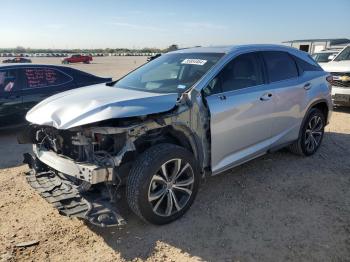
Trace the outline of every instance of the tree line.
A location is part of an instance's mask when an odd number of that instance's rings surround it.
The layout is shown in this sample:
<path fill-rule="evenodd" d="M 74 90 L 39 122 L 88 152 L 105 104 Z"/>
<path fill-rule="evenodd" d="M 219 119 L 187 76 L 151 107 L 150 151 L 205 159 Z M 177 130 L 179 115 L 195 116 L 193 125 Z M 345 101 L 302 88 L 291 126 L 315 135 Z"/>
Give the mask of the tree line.
<path fill-rule="evenodd" d="M 165 53 L 171 51 L 177 50 L 178 49 L 178 45 L 174 44 L 165 49 L 153 48 L 132 49 L 126 48 L 109 48 L 101 49 L 103 48 L 93 49 L 55 49 L 35 48 L 37 49 L 31 48 L 27 48 L 19 46 L 14 48 L 0 48 L 0 53 L 13 53 L 20 54 L 25 53 L 29 54 L 34 53 L 113 53 Z"/>

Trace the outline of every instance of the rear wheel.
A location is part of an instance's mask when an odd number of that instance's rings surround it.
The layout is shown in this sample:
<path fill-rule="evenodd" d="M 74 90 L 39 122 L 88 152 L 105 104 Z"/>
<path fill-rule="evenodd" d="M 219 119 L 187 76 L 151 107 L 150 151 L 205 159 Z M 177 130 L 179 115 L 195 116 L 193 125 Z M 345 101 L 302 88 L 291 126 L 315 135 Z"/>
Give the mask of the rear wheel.
<path fill-rule="evenodd" d="M 164 224 L 172 222 L 183 215 L 190 207 L 197 193 L 199 184 L 199 175 L 197 165 L 192 154 L 184 148 L 171 144 L 159 144 L 145 151 L 136 161 L 130 172 L 127 183 L 127 200 L 130 207 L 139 217 L 148 222 L 155 224 Z"/>
<path fill-rule="evenodd" d="M 309 156 L 314 154 L 317 151 L 321 144 L 323 139 L 325 124 L 325 117 L 323 113 L 318 108 L 314 108 L 310 110 L 310 111 L 304 123 L 299 137 L 297 141 L 296 141 L 290 146 L 290 150 L 294 153 L 305 156 Z"/>

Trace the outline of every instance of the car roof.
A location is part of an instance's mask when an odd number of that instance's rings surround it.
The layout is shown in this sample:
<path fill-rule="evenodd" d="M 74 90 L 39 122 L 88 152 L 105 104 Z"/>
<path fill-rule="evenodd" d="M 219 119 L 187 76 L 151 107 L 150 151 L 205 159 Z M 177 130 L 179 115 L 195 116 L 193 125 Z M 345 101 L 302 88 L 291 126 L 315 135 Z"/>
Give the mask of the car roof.
<path fill-rule="evenodd" d="M 245 45 L 239 45 L 208 47 L 198 47 L 185 49 L 181 49 L 176 51 L 170 52 L 168 53 L 185 53 L 183 54 L 190 53 L 222 53 L 226 56 L 237 54 L 238 55 L 244 53 L 252 52 L 267 51 L 279 51 L 286 52 L 299 58 L 307 62 L 316 66 L 318 65 L 311 57 L 308 53 L 292 47 L 284 45 L 272 44 L 249 44 Z"/>
<path fill-rule="evenodd" d="M 246 45 L 236 45 L 222 46 L 202 47 L 198 47 L 182 49 L 171 52 L 172 53 L 223 53 L 227 54 L 236 52 L 245 51 L 279 51 L 299 52 L 303 52 L 295 48 L 290 47 L 285 45 L 269 44 L 248 44 Z"/>

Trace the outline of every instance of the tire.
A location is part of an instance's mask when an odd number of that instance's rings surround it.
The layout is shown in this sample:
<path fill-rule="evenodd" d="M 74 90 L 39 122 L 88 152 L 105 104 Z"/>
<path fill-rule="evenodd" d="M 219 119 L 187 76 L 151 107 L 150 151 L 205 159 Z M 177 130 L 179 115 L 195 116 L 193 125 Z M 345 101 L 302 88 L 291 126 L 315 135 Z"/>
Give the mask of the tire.
<path fill-rule="evenodd" d="M 198 168 L 193 154 L 184 148 L 173 144 L 159 144 L 148 149 L 137 158 L 128 176 L 126 194 L 128 204 L 134 213 L 147 222 L 154 224 L 160 225 L 169 223 L 179 218 L 189 209 L 193 202 L 198 190 L 200 177 Z M 166 176 L 163 170 L 165 170 Z"/>
<path fill-rule="evenodd" d="M 310 156 L 316 153 L 320 146 L 322 142 L 324 134 L 325 122 L 325 118 L 324 114 L 320 110 L 316 108 L 312 108 L 309 112 L 306 118 L 300 131 L 299 137 L 297 141 L 296 141 L 289 147 L 290 151 L 298 155 L 305 156 Z"/>

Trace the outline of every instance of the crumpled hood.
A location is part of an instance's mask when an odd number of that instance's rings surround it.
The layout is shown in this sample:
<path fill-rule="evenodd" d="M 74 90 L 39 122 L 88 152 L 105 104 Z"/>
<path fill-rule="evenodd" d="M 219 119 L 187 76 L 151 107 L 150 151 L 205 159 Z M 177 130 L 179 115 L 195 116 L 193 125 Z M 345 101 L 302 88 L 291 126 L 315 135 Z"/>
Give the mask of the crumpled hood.
<path fill-rule="evenodd" d="M 350 61 L 346 60 L 342 61 L 332 61 L 327 63 L 321 64 L 322 69 L 328 72 L 350 72 Z"/>
<path fill-rule="evenodd" d="M 60 93 L 50 97 L 44 100 L 31 109 L 26 115 L 26 119 L 30 122 L 34 124 L 52 126 L 58 129 L 67 129 L 78 126 L 101 121 L 114 118 L 121 118 L 146 115 L 163 112 L 170 110 L 175 106 L 178 97 L 177 93 L 163 94 L 139 91 L 108 86 L 105 84 L 99 84 L 86 87 L 79 88 Z"/>

